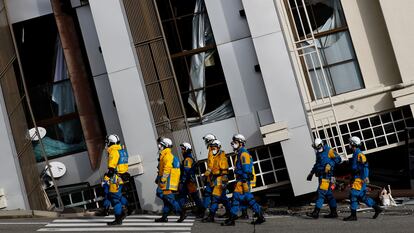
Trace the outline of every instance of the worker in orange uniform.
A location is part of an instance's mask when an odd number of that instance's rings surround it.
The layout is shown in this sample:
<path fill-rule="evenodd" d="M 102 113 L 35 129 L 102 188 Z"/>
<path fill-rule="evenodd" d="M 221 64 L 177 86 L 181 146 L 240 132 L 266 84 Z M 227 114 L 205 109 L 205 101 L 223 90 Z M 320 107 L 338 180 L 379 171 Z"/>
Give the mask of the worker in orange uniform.
<path fill-rule="evenodd" d="M 231 206 L 229 201 L 226 195 L 226 187 L 228 180 L 228 176 L 227 178 L 229 168 L 228 161 L 226 157 L 225 153 L 221 148 L 221 142 L 218 140 L 214 140 L 210 145 L 210 149 L 212 153 L 209 163 L 209 168 L 206 175 L 211 177 L 211 181 L 213 189 L 212 192 L 212 203 L 209 210 L 210 211 L 208 216 L 201 221 L 206 222 L 214 222 L 214 218 L 217 210 L 220 203 L 224 205 L 228 214 L 229 214 Z"/>

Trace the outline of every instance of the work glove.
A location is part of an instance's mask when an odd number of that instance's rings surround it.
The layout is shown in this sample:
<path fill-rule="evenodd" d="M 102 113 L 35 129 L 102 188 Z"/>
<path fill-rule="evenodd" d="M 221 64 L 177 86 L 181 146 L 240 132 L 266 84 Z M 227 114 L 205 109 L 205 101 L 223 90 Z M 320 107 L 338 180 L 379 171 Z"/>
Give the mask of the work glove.
<path fill-rule="evenodd" d="M 364 183 L 369 184 L 370 182 L 369 178 L 367 176 L 364 180 Z"/>
<path fill-rule="evenodd" d="M 313 177 L 314 174 L 313 173 L 309 173 L 307 177 L 307 181 L 311 181 Z"/>
<path fill-rule="evenodd" d="M 255 176 L 251 173 L 249 173 L 248 176 L 249 176 L 249 180 L 252 181 L 253 181 Z"/>

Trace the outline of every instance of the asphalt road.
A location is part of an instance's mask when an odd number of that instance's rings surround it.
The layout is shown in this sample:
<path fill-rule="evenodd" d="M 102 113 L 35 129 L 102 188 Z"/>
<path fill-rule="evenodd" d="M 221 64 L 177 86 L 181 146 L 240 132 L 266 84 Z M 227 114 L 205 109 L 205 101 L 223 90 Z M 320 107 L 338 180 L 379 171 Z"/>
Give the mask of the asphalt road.
<path fill-rule="evenodd" d="M 0 220 L 0 233 L 20 233 L 37 232 L 37 230 L 45 230 L 51 232 L 62 232 L 62 228 L 66 232 L 76 232 L 69 229 L 78 227 L 77 232 L 91 232 L 87 229 L 95 228 L 95 232 L 102 232 L 95 226 L 88 223 L 79 223 L 83 221 L 91 222 L 94 221 L 101 222 L 102 225 L 100 229 L 104 228 L 108 232 L 116 232 L 120 231 L 125 232 L 126 228 L 131 227 L 129 232 L 185 232 L 208 233 L 224 233 L 233 232 L 242 233 L 265 232 L 305 232 L 309 233 L 316 232 L 326 232 L 333 233 L 350 232 L 354 233 L 361 232 L 371 232 L 380 233 L 384 232 L 403 233 L 409 233 L 414 232 L 414 215 L 389 215 L 386 213 L 381 215 L 375 220 L 371 219 L 372 213 L 359 213 L 357 222 L 345 222 L 340 220 L 349 213 L 341 213 L 339 219 L 325 219 L 321 218 L 317 220 L 310 219 L 304 216 L 269 216 L 266 223 L 254 227 L 246 220 L 241 220 L 237 221 L 236 226 L 224 227 L 220 226 L 221 220 L 219 220 L 215 223 L 202 223 L 197 220 L 194 223 L 191 218 L 182 226 L 178 225 L 172 220 L 165 228 L 158 226 L 146 226 L 148 230 L 142 230 L 142 226 L 134 225 L 136 230 L 130 225 L 110 229 L 104 225 L 103 221 L 108 221 L 111 219 L 88 218 L 73 220 L 75 222 L 72 226 L 66 227 L 60 221 L 69 221 L 60 219 L 55 220 L 51 219 L 26 219 Z M 143 224 L 137 220 L 140 216 L 131 217 L 127 218 L 129 224 Z M 57 225 L 62 224 L 60 228 L 52 225 Z"/>
<path fill-rule="evenodd" d="M 321 233 L 325 232 L 330 233 L 355 233 L 360 232 L 391 233 L 410 233 L 414 232 L 414 216 L 410 215 L 400 216 L 393 216 L 381 215 L 376 219 L 371 219 L 372 213 L 363 213 L 358 215 L 358 221 L 354 222 L 345 222 L 341 219 L 349 214 L 345 213 L 340 215 L 340 218 L 336 219 L 326 219 L 320 218 L 316 220 L 303 216 L 275 216 L 267 218 L 267 222 L 261 225 L 254 226 L 245 220 L 238 221 L 235 226 L 222 227 L 217 223 L 208 223 L 210 224 L 201 223 L 195 224 L 192 232 L 203 233 L 222 233 L 235 232 L 239 233 L 268 232 L 275 232 L 279 233 L 286 232 L 302 232 L 311 233 L 316 232 Z"/>

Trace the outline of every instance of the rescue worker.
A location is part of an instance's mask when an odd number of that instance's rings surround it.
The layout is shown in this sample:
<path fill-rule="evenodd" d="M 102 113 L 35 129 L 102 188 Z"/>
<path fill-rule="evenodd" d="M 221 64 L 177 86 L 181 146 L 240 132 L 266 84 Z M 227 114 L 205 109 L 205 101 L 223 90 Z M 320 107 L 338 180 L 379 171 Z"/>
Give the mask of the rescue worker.
<path fill-rule="evenodd" d="M 122 225 L 122 222 L 126 215 L 122 207 L 123 206 L 122 199 L 123 199 L 122 192 L 122 188 L 123 182 L 121 178 L 116 174 L 111 178 L 105 175 L 104 180 L 109 183 L 109 192 L 108 196 L 111 204 L 114 210 L 115 220 L 112 222 L 108 222 L 107 225 Z"/>
<path fill-rule="evenodd" d="M 217 210 L 220 203 L 224 205 L 228 214 L 229 214 L 231 206 L 229 201 L 226 195 L 226 186 L 228 182 L 228 171 L 229 167 L 227 158 L 224 151 L 221 148 L 221 142 L 218 140 L 214 140 L 209 146 L 212 154 L 210 163 L 211 161 L 210 173 L 207 175 L 210 175 L 211 184 L 213 185 L 212 197 L 212 201 L 211 205 L 209 209 L 209 215 L 201 221 L 206 222 L 214 222 L 214 218 Z"/>
<path fill-rule="evenodd" d="M 128 193 L 128 189 L 127 187 L 129 183 L 130 179 L 130 175 L 128 172 L 128 154 L 126 150 L 123 145 L 121 145 L 119 137 L 115 134 L 112 134 L 106 137 L 106 144 L 108 155 L 108 170 L 107 175 L 111 178 L 113 174 L 117 174 L 123 181 L 122 189 L 123 193 Z M 133 208 L 128 205 L 127 197 L 123 196 L 122 201 L 122 205 L 126 207 L 128 211 L 127 214 L 129 215 L 133 212 Z"/>
<path fill-rule="evenodd" d="M 105 179 L 106 173 L 104 177 L 104 178 L 101 185 L 102 185 L 103 190 L 104 194 L 103 209 L 101 213 L 98 214 L 101 216 L 109 216 L 109 210 L 111 206 L 111 203 L 109 197 L 109 188 L 110 186 L 109 179 Z"/>
<path fill-rule="evenodd" d="M 231 215 L 222 225 L 225 226 L 230 226 L 235 225 L 235 221 L 237 218 L 241 203 L 249 206 L 253 210 L 257 217 L 258 218 L 250 223 L 255 224 L 260 224 L 265 222 L 261 207 L 255 200 L 253 195 L 251 192 L 251 187 L 250 183 L 254 180 L 253 169 L 253 161 L 252 157 L 249 153 L 245 147 L 246 140 L 244 136 L 240 134 L 235 134 L 232 139 L 231 145 L 233 148 L 236 154 L 235 168 L 234 172 L 236 177 L 236 182 L 232 200 Z"/>
<path fill-rule="evenodd" d="M 156 194 L 163 202 L 162 217 L 154 220 L 157 222 L 168 222 L 168 216 L 169 212 L 173 210 L 175 213 L 181 215 L 177 221 L 178 222 L 182 222 L 186 218 L 185 213 L 181 208 L 179 204 L 176 200 L 176 193 L 178 189 L 180 177 L 180 162 L 178 157 L 174 156 L 171 151 L 172 145 L 171 139 L 167 138 L 160 138 L 158 144 L 159 152 L 159 161 L 158 170 L 159 168 L 157 179 L 158 186 Z"/>
<path fill-rule="evenodd" d="M 212 201 L 212 192 L 213 190 L 211 182 L 211 177 L 210 177 L 212 166 L 213 157 L 211 150 L 210 145 L 213 141 L 217 139 L 215 135 L 211 134 L 206 134 L 203 138 L 205 144 L 208 150 L 207 161 L 207 169 L 205 173 L 204 174 L 204 190 L 203 201 L 203 205 L 204 211 L 203 209 L 202 213 L 197 217 L 204 218 L 204 213 L 207 208 L 208 210 L 210 206 Z"/>
<path fill-rule="evenodd" d="M 364 202 L 368 207 L 372 207 L 375 212 L 372 219 L 376 219 L 382 210 L 373 200 L 366 195 L 366 187 L 369 182 L 369 171 L 368 164 L 366 156 L 360 151 L 361 141 L 358 137 L 354 136 L 349 139 L 349 146 L 352 150 L 353 154 L 351 161 L 351 165 L 353 180 L 351 189 L 350 194 L 350 201 L 351 215 L 343 219 L 345 221 L 357 221 L 356 211 L 358 207 L 360 201 Z"/>
<path fill-rule="evenodd" d="M 200 211 L 204 211 L 203 204 L 198 194 L 195 173 L 195 161 L 192 154 L 192 148 L 190 144 L 184 141 L 180 146 L 183 158 L 184 158 L 181 165 L 181 176 L 179 190 L 179 202 L 183 211 L 184 211 L 184 206 L 187 200 L 189 195 L 195 203 L 200 215 Z"/>
<path fill-rule="evenodd" d="M 249 219 L 248 211 L 247 211 L 249 206 L 245 203 L 241 203 L 240 208 L 240 209 L 242 213 L 238 218 L 239 219 Z M 252 169 L 254 178 L 253 179 L 250 183 L 250 186 L 252 190 L 255 186 L 256 188 L 256 175 L 255 170 L 253 165 Z"/>
<path fill-rule="evenodd" d="M 332 191 L 332 185 L 334 185 L 334 178 L 333 173 L 335 165 L 342 163 L 341 157 L 336 153 L 334 149 L 330 148 L 328 145 L 324 145 L 322 140 L 320 138 L 316 138 L 312 146 L 314 148 L 316 156 L 316 161 L 311 171 L 307 177 L 307 181 L 311 181 L 314 174 L 315 174 L 319 181 L 317 190 L 318 196 L 313 212 L 306 215 L 315 219 L 319 218 L 319 212 L 323 205 L 325 199 L 326 199 L 330 208 L 330 214 L 323 216 L 326 218 L 337 218 L 337 204 Z"/>

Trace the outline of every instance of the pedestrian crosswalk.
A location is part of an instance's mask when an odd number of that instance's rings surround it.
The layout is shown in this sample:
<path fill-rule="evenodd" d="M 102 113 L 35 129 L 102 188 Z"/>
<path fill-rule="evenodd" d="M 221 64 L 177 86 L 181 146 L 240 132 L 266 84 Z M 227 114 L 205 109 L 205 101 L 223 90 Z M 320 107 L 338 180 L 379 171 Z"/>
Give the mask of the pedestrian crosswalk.
<path fill-rule="evenodd" d="M 178 223 L 175 221 L 179 218 L 176 216 L 170 216 L 168 222 L 164 223 L 157 223 L 153 220 L 161 216 L 151 215 L 131 215 L 126 218 L 121 226 L 107 226 L 107 222 L 111 222 L 115 219 L 112 217 L 100 217 L 88 218 L 66 219 L 57 219 L 52 222 L 47 224 L 43 228 L 36 230 L 42 232 L 148 232 L 155 233 L 153 232 L 184 233 L 190 233 L 195 220 L 194 217 L 188 217 L 184 222 Z"/>

